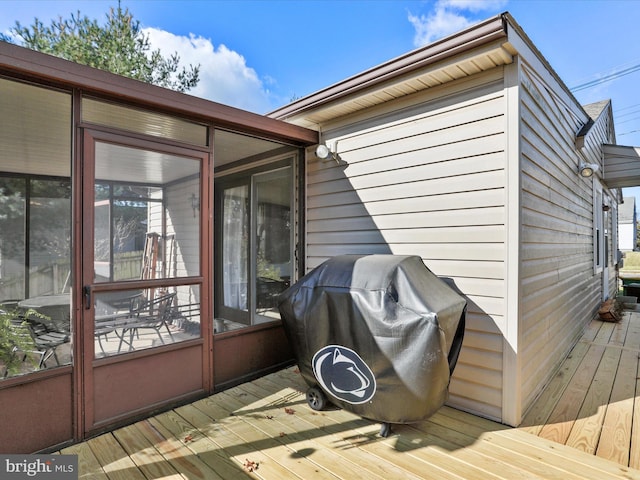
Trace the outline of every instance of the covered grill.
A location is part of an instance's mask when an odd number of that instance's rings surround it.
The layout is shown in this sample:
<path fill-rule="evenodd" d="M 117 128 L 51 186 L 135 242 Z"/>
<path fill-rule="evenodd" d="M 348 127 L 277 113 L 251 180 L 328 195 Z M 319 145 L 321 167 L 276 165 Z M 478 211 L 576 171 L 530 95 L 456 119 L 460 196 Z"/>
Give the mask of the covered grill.
<path fill-rule="evenodd" d="M 464 333 L 466 302 L 456 291 L 430 271 L 418 256 L 372 255 L 345 255 L 331 258 L 306 275 L 279 296 L 279 308 L 285 329 L 298 363 L 301 374 L 308 385 L 307 400 L 312 408 L 321 410 L 327 401 L 361 416 L 384 423 L 380 434 L 387 436 L 391 423 L 410 423 L 420 421 L 430 416 L 443 405 L 447 397 L 450 377 L 456 364 Z"/>

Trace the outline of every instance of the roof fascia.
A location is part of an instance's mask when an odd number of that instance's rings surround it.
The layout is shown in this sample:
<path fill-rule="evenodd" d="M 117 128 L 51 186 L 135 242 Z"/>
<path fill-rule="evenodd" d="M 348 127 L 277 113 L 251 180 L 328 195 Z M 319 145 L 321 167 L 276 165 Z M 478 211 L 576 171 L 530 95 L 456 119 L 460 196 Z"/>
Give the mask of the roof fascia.
<path fill-rule="evenodd" d="M 409 73 L 422 69 L 427 66 L 473 49 L 484 44 L 507 37 L 507 33 L 503 15 L 498 15 L 473 26 L 458 33 L 415 50 L 314 93 L 269 113 L 270 117 L 284 119 L 294 116 L 367 89 L 401 78 Z"/>
<path fill-rule="evenodd" d="M 236 108 L 178 92 L 100 70 L 5 42 L 0 41 L 0 73 L 18 75 L 35 80 L 46 81 L 65 87 L 82 89 L 83 92 L 105 96 L 136 105 L 196 118 L 208 123 L 249 133 L 276 138 L 302 145 L 310 145 L 318 143 L 318 135 L 316 131 Z"/>
<path fill-rule="evenodd" d="M 553 91 L 563 101 L 565 105 L 570 106 L 576 116 L 583 119 L 582 121 L 586 124 L 590 118 L 581 105 L 571 92 L 564 82 L 551 66 L 542 54 L 511 15 L 507 12 L 502 15 L 505 21 L 505 27 L 507 31 L 508 41 L 504 48 L 511 49 L 513 54 L 520 55 L 524 62 L 530 65 L 533 70 L 549 85 L 557 84 L 560 88 Z"/>

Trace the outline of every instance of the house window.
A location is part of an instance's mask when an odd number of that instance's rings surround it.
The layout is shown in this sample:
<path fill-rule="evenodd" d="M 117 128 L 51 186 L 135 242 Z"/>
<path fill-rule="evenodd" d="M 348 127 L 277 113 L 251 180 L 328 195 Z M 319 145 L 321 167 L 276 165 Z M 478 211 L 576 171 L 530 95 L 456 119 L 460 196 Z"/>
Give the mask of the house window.
<path fill-rule="evenodd" d="M 215 329 L 219 332 L 272 321 L 280 319 L 277 304 L 277 296 L 289 286 L 295 273 L 294 250 L 294 168 L 292 158 L 221 179 L 216 184 L 216 229 L 217 287 L 216 322 Z"/>
<path fill-rule="evenodd" d="M 29 176 L 0 176 L 0 195 L 2 199 L 0 213 L 0 274 L 1 296 L 0 301 L 21 300 L 30 296 L 61 294 L 69 291 L 70 263 L 71 187 L 69 179 L 40 178 Z"/>
<path fill-rule="evenodd" d="M 605 245 L 606 239 L 603 208 L 602 208 L 604 196 L 602 186 L 599 182 L 594 180 L 593 192 L 593 217 L 594 233 L 593 237 L 594 247 L 594 273 L 601 273 L 605 264 Z"/>

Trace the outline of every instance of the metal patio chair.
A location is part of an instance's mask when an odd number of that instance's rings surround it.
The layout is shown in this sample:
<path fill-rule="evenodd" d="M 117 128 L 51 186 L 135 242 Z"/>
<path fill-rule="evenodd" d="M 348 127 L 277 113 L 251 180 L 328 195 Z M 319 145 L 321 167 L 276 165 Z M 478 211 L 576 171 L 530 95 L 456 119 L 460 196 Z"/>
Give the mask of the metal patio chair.
<path fill-rule="evenodd" d="M 26 349 L 15 346 L 13 350 L 13 354 L 23 354 L 22 361 L 26 361 L 27 355 L 32 354 L 40 356 L 38 363 L 38 369 L 42 369 L 50 358 L 53 357 L 57 366 L 61 365 L 60 361 L 57 355 L 56 349 L 60 346 L 70 341 L 70 333 L 52 332 L 48 331 L 44 325 L 29 321 L 22 317 L 17 316 L 11 320 L 11 326 L 16 336 L 25 339 L 30 339 L 34 349 Z M 26 342 L 19 342 L 23 344 Z"/>
<path fill-rule="evenodd" d="M 42 323 L 26 321 L 36 347 L 41 354 L 41 358 L 39 364 L 39 368 L 42 368 L 45 364 L 47 360 L 53 357 L 57 366 L 62 365 L 57 354 L 57 348 L 66 343 L 70 342 L 70 332 L 49 331 Z"/>
<path fill-rule="evenodd" d="M 132 322 L 126 326 L 130 336 L 128 344 L 133 345 L 134 335 L 138 335 L 138 330 L 150 329 L 156 332 L 161 343 L 166 344 L 160 330 L 165 328 L 172 342 L 175 341 L 169 326 L 173 317 L 173 303 L 176 296 L 175 292 L 162 294 L 152 300 L 146 300 L 142 301 L 140 306 L 132 314 Z"/>

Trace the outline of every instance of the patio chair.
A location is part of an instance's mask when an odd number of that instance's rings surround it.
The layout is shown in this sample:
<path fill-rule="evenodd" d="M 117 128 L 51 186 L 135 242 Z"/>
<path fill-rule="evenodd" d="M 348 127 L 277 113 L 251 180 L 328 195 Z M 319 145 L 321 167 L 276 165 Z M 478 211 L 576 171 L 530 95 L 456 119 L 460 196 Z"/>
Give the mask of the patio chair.
<path fill-rule="evenodd" d="M 133 298 L 129 312 L 108 315 L 96 316 L 96 320 L 94 334 L 103 353 L 105 352 L 102 342 L 102 338 L 108 339 L 108 335 L 112 333 L 119 338 L 117 353 L 120 353 L 125 345 L 129 345 L 129 351 L 135 350 L 134 339 L 139 337 L 139 330 L 150 329 L 155 330 L 161 343 L 165 344 L 161 331 L 164 327 L 173 343 L 174 339 L 169 326 L 173 318 L 173 302 L 177 293 L 163 294 L 151 300 L 146 300 L 143 294 Z"/>
<path fill-rule="evenodd" d="M 121 352 L 123 344 L 129 344 L 129 350 L 133 349 L 132 345 L 124 339 L 125 332 L 127 332 L 127 326 L 131 324 L 135 321 L 139 307 L 145 300 L 143 292 L 139 291 L 131 295 L 122 296 L 118 294 L 106 297 L 100 303 L 100 308 L 96 307 L 96 312 L 94 330 L 94 336 L 98 343 L 103 355 L 107 354 L 102 340 L 109 341 L 109 335 L 112 334 L 118 339 L 118 346 L 117 353 Z"/>
<path fill-rule="evenodd" d="M 118 346 L 117 353 L 120 353 L 124 343 L 128 343 L 130 347 L 129 350 L 132 350 L 132 346 L 123 338 L 128 325 L 130 323 L 130 313 L 123 314 L 118 312 L 117 314 L 96 316 L 94 330 L 94 336 L 98 341 L 98 343 L 103 355 L 108 355 L 103 344 L 103 337 L 105 341 L 109 341 L 109 335 L 112 334 L 118 339 Z"/>
<path fill-rule="evenodd" d="M 39 368 L 43 367 L 48 359 L 53 357 L 58 366 L 61 364 L 56 351 L 58 347 L 70 341 L 70 332 L 49 331 L 45 325 L 35 322 L 27 322 L 31 334 L 36 347 L 41 353 L 41 358 L 39 364 Z"/>
<path fill-rule="evenodd" d="M 139 330 L 150 329 L 156 332 L 161 343 L 165 344 L 161 331 L 162 328 L 166 329 L 172 342 L 175 341 L 169 326 L 173 318 L 173 304 L 176 294 L 176 292 L 162 294 L 152 300 L 145 300 L 140 302 L 140 306 L 132 312 L 132 322 L 125 327 L 129 333 L 129 345 L 133 346 L 134 335 L 138 336 Z M 120 342 L 126 342 L 122 337 Z"/>
<path fill-rule="evenodd" d="M 38 362 L 38 369 L 43 368 L 48 360 L 53 357 L 57 366 L 61 365 L 55 349 L 70 341 L 70 333 L 49 332 L 44 325 L 28 321 L 21 317 L 16 316 L 11 322 L 11 326 L 16 336 L 25 338 L 31 338 L 35 350 L 26 350 L 22 348 L 14 347 L 14 354 L 21 353 L 23 354 L 22 362 L 26 360 L 28 354 L 33 354 L 41 356 Z"/>

